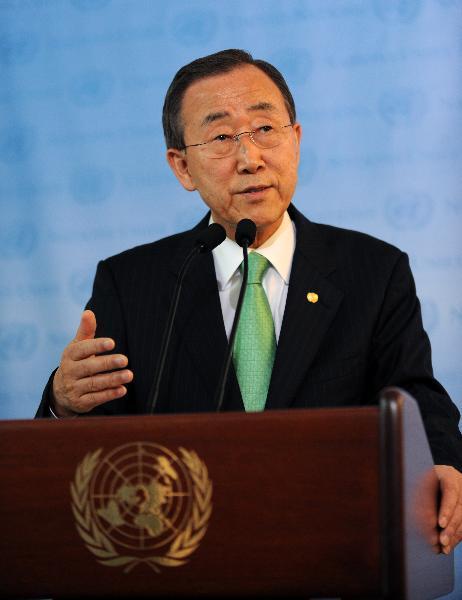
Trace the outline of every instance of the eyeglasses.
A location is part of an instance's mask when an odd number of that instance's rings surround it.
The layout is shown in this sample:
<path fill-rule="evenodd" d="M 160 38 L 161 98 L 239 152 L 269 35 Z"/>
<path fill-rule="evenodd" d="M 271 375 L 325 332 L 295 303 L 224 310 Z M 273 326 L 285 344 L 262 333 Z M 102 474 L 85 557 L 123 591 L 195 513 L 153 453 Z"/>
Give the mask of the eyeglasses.
<path fill-rule="evenodd" d="M 205 156 L 209 158 L 224 158 L 233 154 L 242 136 L 247 135 L 256 146 L 263 149 L 268 149 L 273 148 L 282 143 L 286 128 L 294 126 L 291 123 L 287 125 L 274 127 L 270 125 L 265 125 L 254 130 L 242 132 L 234 135 L 222 134 L 218 135 L 211 140 L 202 143 L 186 145 L 180 150 L 185 150 L 186 148 L 203 146 L 202 150 Z"/>

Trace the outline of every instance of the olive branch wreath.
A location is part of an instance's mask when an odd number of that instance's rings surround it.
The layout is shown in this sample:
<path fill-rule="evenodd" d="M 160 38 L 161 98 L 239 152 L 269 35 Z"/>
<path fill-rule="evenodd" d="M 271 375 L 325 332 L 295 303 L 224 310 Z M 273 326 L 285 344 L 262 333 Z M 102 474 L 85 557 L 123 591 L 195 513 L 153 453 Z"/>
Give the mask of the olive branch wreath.
<path fill-rule="evenodd" d="M 196 452 L 180 448 L 182 460 L 189 470 L 193 483 L 193 491 L 194 499 L 191 515 L 184 530 L 175 538 L 164 556 L 139 557 L 135 556 L 123 556 L 118 553 L 110 539 L 99 530 L 91 514 L 90 505 L 88 501 L 90 480 L 99 462 L 102 448 L 87 454 L 77 467 L 74 479 L 70 484 L 71 504 L 77 530 L 84 542 L 87 549 L 97 557 L 98 562 L 106 566 L 115 567 L 124 567 L 124 572 L 128 573 L 138 564 L 145 563 L 157 573 L 161 572 L 159 566 L 168 567 L 180 566 L 186 563 L 188 558 L 197 548 L 207 530 L 212 508 L 211 500 L 213 487 L 208 475 L 207 467 L 199 458 Z"/>

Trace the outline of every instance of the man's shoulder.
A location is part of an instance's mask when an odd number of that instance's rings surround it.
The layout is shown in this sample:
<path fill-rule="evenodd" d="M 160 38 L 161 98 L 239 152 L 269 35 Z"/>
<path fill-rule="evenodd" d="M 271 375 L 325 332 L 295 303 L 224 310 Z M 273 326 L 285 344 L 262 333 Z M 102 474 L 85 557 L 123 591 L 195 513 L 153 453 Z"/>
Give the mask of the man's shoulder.
<path fill-rule="evenodd" d="M 169 261 L 170 258 L 174 258 L 177 254 L 187 252 L 193 245 L 197 234 L 196 228 L 171 235 L 152 242 L 136 246 L 125 250 L 109 257 L 104 260 L 107 265 L 115 267 L 117 266 L 141 264 L 144 262 L 152 263 Z"/>
<path fill-rule="evenodd" d="M 396 246 L 384 240 L 367 233 L 356 230 L 320 223 L 310 222 L 318 232 L 321 237 L 324 238 L 326 244 L 333 246 L 347 247 L 353 251 L 360 252 L 372 252 L 399 257 L 403 251 Z"/>
<path fill-rule="evenodd" d="M 296 225 L 297 233 L 297 241 L 308 247 L 316 248 L 320 252 L 327 253 L 338 258 L 347 260 L 353 256 L 357 258 L 362 256 L 382 260 L 386 258 L 392 261 L 398 260 L 403 254 L 402 250 L 390 243 L 367 233 L 352 229 L 311 221 L 298 211 L 291 213 Z"/>
<path fill-rule="evenodd" d="M 320 272 L 331 277 L 331 281 L 336 283 L 340 289 L 351 291 L 352 287 L 361 292 L 373 286 L 378 294 L 385 293 L 385 288 L 397 278 L 408 283 L 412 277 L 410 269 L 408 256 L 396 246 L 369 234 L 354 230 L 320 223 L 311 222 L 308 228 L 302 228 L 300 239 L 297 232 L 297 248 L 300 241 L 300 253 L 308 263 L 312 265 Z"/>

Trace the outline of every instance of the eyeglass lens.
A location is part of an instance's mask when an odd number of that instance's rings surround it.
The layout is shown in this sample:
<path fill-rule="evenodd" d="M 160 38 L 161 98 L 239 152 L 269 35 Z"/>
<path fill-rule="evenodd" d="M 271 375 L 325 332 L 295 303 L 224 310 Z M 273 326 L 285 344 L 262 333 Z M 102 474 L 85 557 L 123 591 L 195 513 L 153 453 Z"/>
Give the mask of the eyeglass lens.
<path fill-rule="evenodd" d="M 224 139 L 216 139 L 204 145 L 204 152 L 210 156 L 223 157 L 231 154 L 236 150 L 236 146 L 240 143 L 243 136 L 248 135 L 251 139 L 258 147 L 267 149 L 272 148 L 278 145 L 282 142 L 283 134 L 282 128 L 278 130 L 274 129 L 267 130 L 266 128 L 261 128 L 254 131 L 243 132 L 233 137 L 228 137 Z"/>

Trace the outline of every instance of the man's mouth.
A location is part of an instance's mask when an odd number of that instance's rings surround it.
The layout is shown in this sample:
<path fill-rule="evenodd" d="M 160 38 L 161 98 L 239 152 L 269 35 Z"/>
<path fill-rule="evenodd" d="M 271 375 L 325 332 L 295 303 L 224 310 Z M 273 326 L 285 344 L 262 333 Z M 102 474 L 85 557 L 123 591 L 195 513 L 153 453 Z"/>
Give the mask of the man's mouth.
<path fill-rule="evenodd" d="M 242 190 L 240 193 L 246 194 L 262 192 L 263 191 L 270 188 L 272 186 L 266 185 L 259 185 L 255 186 L 249 186 Z"/>

